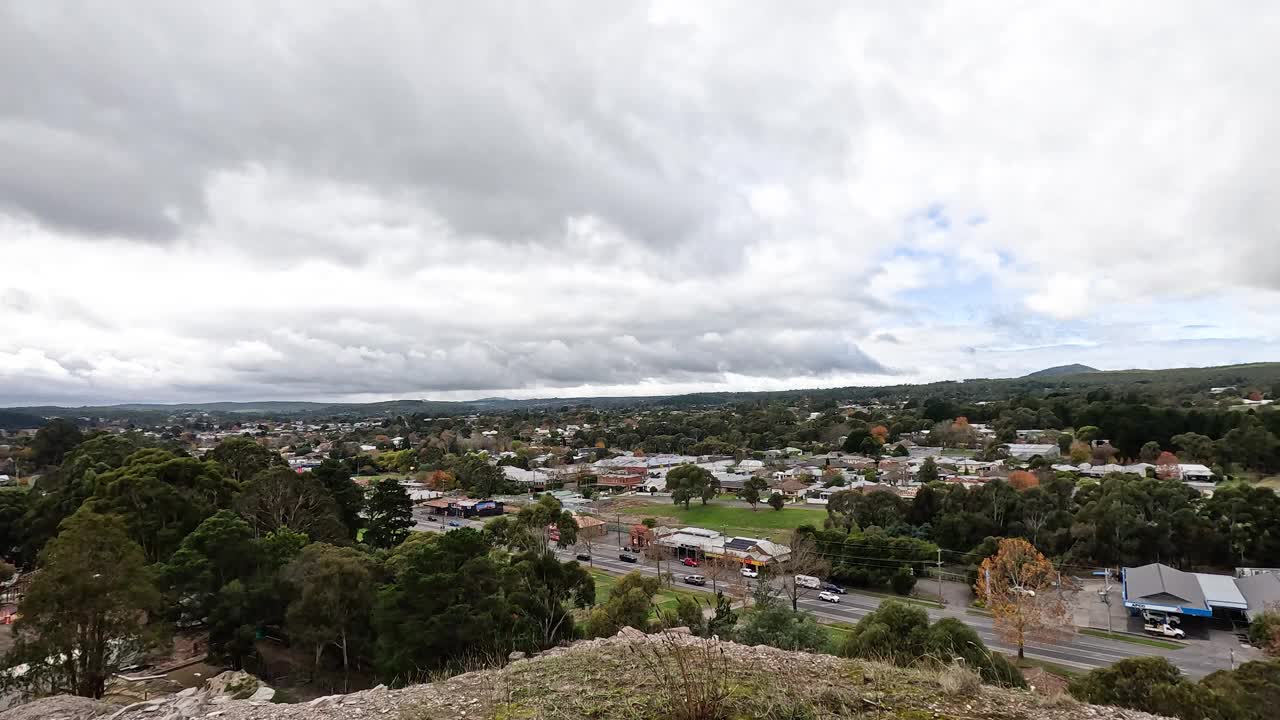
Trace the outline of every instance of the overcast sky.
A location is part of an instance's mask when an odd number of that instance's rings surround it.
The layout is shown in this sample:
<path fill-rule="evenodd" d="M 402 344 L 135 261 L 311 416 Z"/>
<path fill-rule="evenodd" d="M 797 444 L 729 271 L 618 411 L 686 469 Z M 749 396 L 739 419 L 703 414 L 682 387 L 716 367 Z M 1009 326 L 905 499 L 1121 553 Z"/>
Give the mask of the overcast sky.
<path fill-rule="evenodd" d="M 0 404 L 234 400 L 524 397 L 812 387 L 1014 375 L 1073 361 L 1108 369 L 1280 360 L 1280 173 L 1280 4 L 1009 2 L 355 2 L 98 3 L 14 0 L 0 4 Z"/>

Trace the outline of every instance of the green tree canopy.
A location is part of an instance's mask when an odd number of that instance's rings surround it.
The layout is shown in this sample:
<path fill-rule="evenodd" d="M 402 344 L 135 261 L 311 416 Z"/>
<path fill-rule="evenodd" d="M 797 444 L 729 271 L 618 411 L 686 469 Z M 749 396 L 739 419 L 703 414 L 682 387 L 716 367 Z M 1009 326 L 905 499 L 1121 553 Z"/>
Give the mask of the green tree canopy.
<path fill-rule="evenodd" d="M 367 527 L 363 541 L 376 548 L 390 548 L 400 544 L 407 537 L 414 524 L 412 513 L 412 502 L 405 488 L 395 479 L 384 479 L 373 484 L 368 494 L 367 507 Z"/>
<path fill-rule="evenodd" d="M 109 675 L 130 662 L 146 644 L 145 614 L 159 606 L 160 597 L 147 570 L 143 551 L 131 538 L 121 518 L 95 513 L 85 508 L 64 521 L 59 532 L 40 555 L 40 572 L 36 573 L 20 605 L 16 630 L 17 640 L 10 662 L 30 664 L 27 681 L 38 683 L 54 692 L 67 692 L 88 697 L 101 698 Z"/>
<path fill-rule="evenodd" d="M 206 458 L 220 464 L 227 476 L 238 483 L 246 482 L 259 473 L 269 468 L 286 466 L 279 453 L 262 445 L 252 438 L 244 435 L 238 435 L 224 439 L 207 454 Z"/>

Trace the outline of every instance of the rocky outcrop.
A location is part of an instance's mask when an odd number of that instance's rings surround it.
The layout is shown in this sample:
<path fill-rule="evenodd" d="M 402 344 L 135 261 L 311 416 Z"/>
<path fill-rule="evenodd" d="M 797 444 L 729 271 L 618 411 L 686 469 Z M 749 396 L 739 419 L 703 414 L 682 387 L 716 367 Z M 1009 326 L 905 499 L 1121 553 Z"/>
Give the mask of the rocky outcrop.
<path fill-rule="evenodd" d="M 525 658 L 513 656 L 504 668 L 467 673 L 439 682 L 393 690 L 383 687 L 295 704 L 271 703 L 268 689 L 250 676 L 225 674 L 212 679 L 205 687 L 107 712 L 79 699 L 49 698 L 45 707 L 25 706 L 0 714 L 0 720 L 184 720 L 202 718 L 221 720 L 467 720 L 496 717 L 629 718 L 670 718 L 672 705 L 697 698 L 723 710 L 726 717 L 753 718 L 792 717 L 834 718 L 863 716 L 1021 720 L 1151 720 L 1154 716 L 1132 711 L 1079 704 L 1064 695 L 1047 699 L 1029 692 L 980 687 L 958 692 L 937 674 L 833 657 L 696 638 L 686 631 L 647 635 L 627 627 L 612 638 L 585 641 Z"/>

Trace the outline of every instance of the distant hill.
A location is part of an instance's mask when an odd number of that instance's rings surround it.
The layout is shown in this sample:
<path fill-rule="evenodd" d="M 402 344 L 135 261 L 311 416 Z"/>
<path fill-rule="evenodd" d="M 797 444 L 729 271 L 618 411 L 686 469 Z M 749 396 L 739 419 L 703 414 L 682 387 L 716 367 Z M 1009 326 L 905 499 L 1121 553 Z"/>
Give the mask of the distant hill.
<path fill-rule="evenodd" d="M 1083 364 L 1069 364 L 1042 369 L 1022 376 L 1028 378 L 1037 378 L 1052 377 L 1101 372 L 1097 369 Z"/>
<path fill-rule="evenodd" d="M 1255 363 L 1214 367 L 1101 371 L 1079 363 L 1049 368 L 1019 378 L 971 379 L 912 385 L 869 386 L 746 392 L 709 392 L 664 396 L 578 397 L 524 399 L 493 397 L 470 401 L 396 400 L 372 403 L 339 403 L 276 401 L 62 407 L 52 406 L 2 408 L 0 414 L 0 429 L 34 428 L 50 417 L 124 419 L 140 424 L 164 423 L 177 416 L 203 412 L 216 419 L 239 422 L 263 419 L 348 419 L 404 415 L 453 416 L 521 410 L 553 410 L 566 406 L 587 406 L 602 410 L 627 408 L 636 409 L 681 410 L 776 403 L 900 402 L 938 397 L 960 402 L 998 400 L 1021 395 L 1042 396 L 1093 391 L 1116 392 L 1139 392 L 1156 402 L 1203 393 L 1220 386 L 1280 388 L 1280 363 Z"/>

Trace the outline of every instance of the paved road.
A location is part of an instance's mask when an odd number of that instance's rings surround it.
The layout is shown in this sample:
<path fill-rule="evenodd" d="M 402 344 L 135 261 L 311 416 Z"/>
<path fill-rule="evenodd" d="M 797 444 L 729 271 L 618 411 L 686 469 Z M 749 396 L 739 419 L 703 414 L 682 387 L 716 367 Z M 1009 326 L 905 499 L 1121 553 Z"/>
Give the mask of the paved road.
<path fill-rule="evenodd" d="M 1128 657 L 1159 655 L 1167 658 L 1191 677 L 1198 678 L 1216 670 L 1228 668 L 1231 660 L 1210 654 L 1208 645 L 1202 641 L 1190 641 L 1185 649 L 1171 650 L 1083 635 L 1078 635 L 1061 644 L 1029 643 L 1025 649 L 1026 656 L 1081 670 L 1087 670 L 1108 665 Z M 851 591 L 843 596 L 839 605 L 817 600 L 817 594 L 814 590 L 810 595 L 799 600 L 798 607 L 813 614 L 821 621 L 831 623 L 854 623 L 878 607 L 883 598 Z M 990 617 L 967 613 L 962 609 L 926 609 L 932 621 L 946 617 L 957 618 L 973 628 L 988 646 L 1013 654 L 1017 650 L 996 637 Z M 619 561 L 617 551 L 594 547 L 592 567 L 609 572 L 623 574 L 634 571 L 655 575 L 658 571 L 654 564 L 643 562 L 633 564 Z M 678 580 L 685 575 L 699 573 L 698 568 L 686 568 L 674 562 L 663 562 L 662 571 L 672 573 Z M 693 591 L 713 592 L 709 579 L 705 587 L 680 584 L 681 588 Z M 576 550 L 570 549 L 559 553 L 566 559 L 572 559 Z"/>

